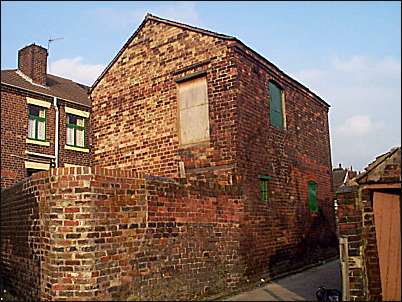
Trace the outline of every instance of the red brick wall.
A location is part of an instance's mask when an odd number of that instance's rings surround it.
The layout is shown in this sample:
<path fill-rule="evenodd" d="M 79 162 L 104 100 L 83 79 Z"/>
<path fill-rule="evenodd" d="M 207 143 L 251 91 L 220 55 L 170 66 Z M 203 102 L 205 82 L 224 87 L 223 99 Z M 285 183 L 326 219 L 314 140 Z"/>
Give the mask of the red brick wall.
<path fill-rule="evenodd" d="M 235 68 L 230 62 L 230 53 L 222 40 L 153 21 L 149 21 L 100 82 L 91 94 L 93 110 L 94 154 L 94 164 L 106 167 L 132 168 L 151 174 L 178 177 L 179 173 L 178 168 L 179 161 L 184 161 L 187 173 L 198 174 L 198 171 L 192 169 L 234 164 L 235 153 L 234 120 L 236 108 L 234 85 L 236 78 Z M 177 120 L 178 110 L 177 92 L 175 79 L 202 70 L 206 70 L 210 118 L 210 142 L 189 148 L 180 148 L 179 143 L 179 132 Z"/>
<path fill-rule="evenodd" d="M 52 98 L 2 85 L 1 88 L 1 189 L 5 188 L 28 176 L 25 167 L 24 160 L 30 160 L 25 151 L 27 151 L 55 156 L 55 119 L 56 113 L 53 104 Z M 50 142 L 50 146 L 42 146 L 26 143 L 28 136 L 28 105 L 25 97 L 37 98 L 51 103 L 51 107 L 47 109 L 46 118 L 46 141 Z M 85 153 L 67 150 L 64 149 L 66 132 L 66 119 L 64 111 L 65 102 L 61 101 L 60 116 L 59 166 L 63 166 L 66 162 L 71 164 L 82 165 L 90 165 L 91 153 Z M 69 103 L 67 106 L 86 111 L 91 109 Z M 88 119 L 87 143 L 89 149 L 90 147 L 90 121 Z"/>
<path fill-rule="evenodd" d="M 47 109 L 46 118 L 46 141 L 51 142 L 49 147 L 25 143 L 28 136 L 28 105 L 25 97 L 31 97 L 47 101 L 52 103 L 52 99 L 47 97 L 19 90 L 2 85 L 1 90 L 1 177 L 2 175 L 1 184 L 2 189 L 28 176 L 25 167 L 24 160 L 27 156 L 25 150 L 32 152 L 40 153 L 50 155 L 54 155 L 54 134 L 55 112 L 53 106 Z"/>
<path fill-rule="evenodd" d="M 248 55 L 242 46 L 236 41 L 227 41 L 149 20 L 92 92 L 94 144 L 94 163 L 106 167 L 133 168 L 145 173 L 162 176 L 179 177 L 178 165 L 181 160 L 185 166 L 187 181 L 201 180 L 213 183 L 241 185 L 244 195 L 244 211 L 241 222 L 242 228 L 241 255 L 248 268 L 247 275 L 253 278 L 262 273 L 278 273 L 337 254 L 334 212 L 332 198 L 331 164 L 328 122 L 328 107 L 304 88 L 252 54 Z M 206 71 L 209 107 L 210 139 L 208 143 L 188 148 L 181 148 L 179 144 L 177 119 L 178 103 L 175 79 L 199 71 Z M 268 119 L 269 112 L 267 86 L 270 79 L 276 79 L 285 89 L 287 129 L 283 131 L 270 126 Z M 307 182 L 313 179 L 317 184 L 319 212 L 315 214 L 310 213 L 307 207 Z M 260 201 L 258 174 L 270 175 L 270 202 L 266 205 Z"/>
<path fill-rule="evenodd" d="M 85 148 L 89 149 L 89 153 L 72 150 L 65 149 L 66 144 L 67 128 L 67 115 L 65 111 L 65 106 L 83 111 L 90 112 L 90 108 L 61 100 L 59 103 L 59 130 L 60 128 L 59 137 L 59 167 L 64 167 L 65 163 L 70 164 L 85 166 L 91 166 L 92 146 L 92 135 L 90 121 L 91 117 L 85 120 Z"/>
<path fill-rule="evenodd" d="M 1 273 L 6 283 L 19 298 L 27 299 L 64 300 L 125 300 L 129 297 L 142 300 L 153 299 L 193 299 L 234 288 L 240 280 L 243 269 L 239 261 L 239 222 L 242 205 L 235 187 L 225 190 L 218 185 L 214 187 L 201 183 L 185 187 L 169 179 L 143 178 L 132 172 L 83 167 L 73 168 L 60 168 L 38 173 L 2 193 L 1 214 Z M 21 224 L 24 228 L 15 228 Z"/>
<path fill-rule="evenodd" d="M 233 50 L 236 54 L 236 64 L 238 68 L 239 94 L 238 101 L 237 132 L 238 154 L 237 164 L 242 183 L 245 200 L 242 224 L 243 242 L 242 252 L 250 270 L 250 274 L 265 272 L 273 274 L 281 272 L 337 254 L 337 244 L 335 228 L 335 218 L 332 197 L 330 148 L 328 122 L 328 107 L 294 81 L 263 61 L 240 45 L 234 43 Z M 268 83 L 271 79 L 275 81 L 283 88 L 285 101 L 286 129 L 277 129 L 271 125 L 269 117 L 269 106 Z M 317 183 L 317 200 L 319 208 L 318 213 L 311 213 L 308 208 L 308 183 L 311 179 Z M 272 177 L 269 181 L 269 201 L 265 204 L 260 197 L 260 185 L 258 175 L 266 175 Z"/>
<path fill-rule="evenodd" d="M 19 50 L 18 55 L 18 69 L 22 71 L 26 75 L 34 82 L 41 85 L 46 85 L 47 65 L 47 58 L 48 54 L 46 49 L 38 45 L 33 44 L 23 48 L 23 49 Z"/>
<path fill-rule="evenodd" d="M 1 232 L 0 257 L 1 261 L 0 266 L 0 273 L 3 281 L 6 288 L 17 294 L 20 299 L 31 300 L 39 300 L 41 288 L 41 262 L 44 258 L 44 251 L 41 243 L 48 238 L 48 234 L 41 234 L 41 218 L 39 209 L 38 194 L 38 189 L 33 182 L 29 179 L 20 182 L 7 190 L 1 192 L 1 214 L 0 227 Z"/>

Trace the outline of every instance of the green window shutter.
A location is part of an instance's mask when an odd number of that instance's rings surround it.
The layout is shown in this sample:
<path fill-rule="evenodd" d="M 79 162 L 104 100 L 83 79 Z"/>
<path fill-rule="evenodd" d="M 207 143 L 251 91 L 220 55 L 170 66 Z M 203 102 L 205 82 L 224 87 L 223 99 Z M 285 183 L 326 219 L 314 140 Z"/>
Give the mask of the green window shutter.
<path fill-rule="evenodd" d="M 260 182 L 260 186 L 261 200 L 264 202 L 268 202 L 268 181 L 271 177 L 270 176 L 260 175 L 259 176 Z"/>
<path fill-rule="evenodd" d="M 278 128 L 282 128 L 284 127 L 283 118 L 282 97 L 283 92 L 282 91 L 278 86 L 271 82 L 269 82 L 268 89 L 269 87 L 270 101 L 270 117 L 271 123 L 274 127 Z"/>
<path fill-rule="evenodd" d="M 310 211 L 315 212 L 318 210 L 316 192 L 317 188 L 317 184 L 313 181 L 309 181 L 308 184 L 308 206 Z"/>

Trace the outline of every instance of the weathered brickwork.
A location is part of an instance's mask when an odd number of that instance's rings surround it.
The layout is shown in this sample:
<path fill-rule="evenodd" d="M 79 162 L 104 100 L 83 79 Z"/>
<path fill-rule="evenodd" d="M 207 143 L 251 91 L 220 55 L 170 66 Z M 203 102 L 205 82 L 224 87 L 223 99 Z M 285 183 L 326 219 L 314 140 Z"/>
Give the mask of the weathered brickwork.
<path fill-rule="evenodd" d="M 330 147 L 328 129 L 328 107 L 323 101 L 235 39 L 170 23 L 149 17 L 94 86 L 91 95 L 92 106 L 91 125 L 93 132 L 93 167 L 55 169 L 37 174 L 23 182 L 33 185 L 40 215 L 42 237 L 40 246 L 25 257 L 43 251 L 39 269 L 40 298 L 50 300 L 124 300 L 197 299 L 232 290 L 261 277 L 270 277 L 333 256 L 337 254 L 332 197 Z M 209 114 L 209 141 L 189 146 L 180 146 L 178 87 L 177 80 L 201 72 L 206 76 Z M 284 88 L 286 128 L 281 130 L 271 127 L 267 87 L 269 79 L 274 79 Z M 307 209 L 308 194 L 307 181 L 317 182 L 318 211 L 313 213 Z M 261 201 L 258 175 L 270 176 L 268 202 Z M 4 271 L 9 272 L 17 269 L 17 263 L 12 262 Z M 5 259 L 11 258 L 12 251 L 1 249 Z M 4 229 L 17 222 L 5 219 Z M 3 195 L 6 201 L 11 198 L 6 190 Z M 38 298 L 29 291 L 25 295 Z"/>
<path fill-rule="evenodd" d="M 193 299 L 227 290 L 237 285 L 242 275 L 242 268 L 239 262 L 239 223 L 242 204 L 236 188 L 211 187 L 204 183 L 184 186 L 172 180 L 148 177 L 144 178 L 132 172 L 83 167 L 53 169 L 38 173 L 7 190 L 2 192 L 1 243 L 1 273 L 7 284 L 19 298 L 53 300 L 124 300 L 129 297 L 140 299 Z M 24 228 L 18 228 L 22 220 Z M 17 217 L 22 209 L 21 217 Z"/>
<path fill-rule="evenodd" d="M 236 105 L 234 85 L 236 80 L 236 70 L 230 62 L 230 52 L 221 39 L 156 22 L 150 21 L 139 33 L 91 94 L 93 113 L 94 150 L 94 164 L 107 167 L 132 168 L 152 174 L 174 177 L 179 177 L 179 161 L 184 161 L 187 172 L 191 173 L 192 169 L 234 164 L 235 148 L 234 124 Z M 210 118 L 210 141 L 204 144 L 184 149 L 179 146 L 177 114 L 178 108 L 176 85 L 175 79 L 203 70 L 207 70 L 208 95 Z"/>
<path fill-rule="evenodd" d="M 140 30 L 92 91 L 94 142 L 94 162 L 105 167 L 133 168 L 147 173 L 180 178 L 179 163 L 183 162 L 187 181 L 200 180 L 241 186 L 245 202 L 241 225 L 242 233 L 241 253 L 247 264 L 249 277 L 255 277 L 262 273 L 275 274 L 337 254 L 337 245 L 331 183 L 331 165 L 328 120 L 328 106 L 321 100 L 306 89 L 237 41 L 227 40 L 150 19 Z M 205 70 L 208 90 L 210 137 L 209 142 L 185 148 L 180 146 L 179 138 L 177 85 L 175 79 Z M 285 98 L 286 129 L 278 130 L 270 125 L 268 83 L 272 78 L 284 88 Z M 307 183 L 312 180 L 317 183 L 319 213 L 311 213 L 307 206 Z M 269 203 L 260 201 L 260 187 L 258 175 L 272 176 L 269 182 Z"/>
<path fill-rule="evenodd" d="M 237 165 L 245 198 L 243 229 L 244 258 L 248 260 L 248 267 L 254 272 L 282 272 L 306 263 L 314 262 L 337 253 L 334 212 L 332 201 L 330 148 L 328 122 L 328 107 L 306 90 L 301 88 L 291 79 L 282 75 L 274 68 L 243 46 L 233 43 L 232 49 L 235 53 L 239 88 L 237 120 Z M 270 124 L 268 82 L 272 79 L 281 86 L 284 92 L 286 124 L 285 129 L 277 129 Z M 308 183 L 311 179 L 317 183 L 317 196 L 319 211 L 315 213 L 309 211 L 307 203 L 308 198 L 307 193 Z M 269 202 L 261 202 L 260 185 L 258 175 L 266 175 L 272 177 L 269 181 Z"/>
<path fill-rule="evenodd" d="M 47 70 L 47 59 L 48 53 L 46 49 L 38 45 L 33 44 L 24 48 L 20 50 L 18 54 L 19 58 L 18 63 L 18 69 L 22 71 L 26 75 L 30 77 L 32 81 L 40 85 L 46 85 L 47 76 L 46 78 Z"/>
<path fill-rule="evenodd" d="M 67 164 L 74 165 L 87 166 L 91 166 L 92 150 L 92 132 L 90 118 L 85 119 L 85 148 L 89 149 L 89 152 L 84 152 L 69 150 L 65 148 L 66 144 L 67 128 L 67 115 L 65 111 L 65 106 L 87 112 L 90 112 L 90 108 L 77 104 L 60 100 L 59 111 L 60 126 L 59 137 L 59 167 L 63 167 Z"/>
<path fill-rule="evenodd" d="M 338 205 L 337 216 L 339 236 L 348 239 L 348 258 L 344 260 L 348 262 L 349 269 L 348 273 L 349 291 L 349 296 L 350 300 L 357 301 L 365 300 L 372 301 L 381 301 L 383 297 L 380 274 L 379 258 L 376 234 L 376 227 L 373 208 L 373 193 L 377 191 L 392 193 L 400 197 L 400 185 L 401 181 L 400 164 L 401 153 L 400 148 L 397 150 L 391 150 L 390 153 L 378 157 L 377 161 L 368 166 L 367 171 L 353 179 L 348 186 L 338 191 L 336 195 Z M 382 159 L 387 156 L 389 158 Z"/>
<path fill-rule="evenodd" d="M 55 156 L 55 122 L 56 112 L 53 103 L 53 98 L 15 88 L 5 85 L 1 85 L 1 189 L 6 188 L 28 176 L 24 161 L 34 160 L 25 151 Z M 28 137 L 28 110 L 27 97 L 33 98 L 49 102 L 51 106 L 46 112 L 46 141 L 50 143 L 48 147 L 25 142 Z M 66 128 L 67 122 L 64 107 L 65 109 L 66 103 L 69 107 L 85 111 L 91 110 L 86 107 L 59 100 L 60 105 L 59 130 L 59 166 L 64 166 L 65 163 L 86 166 L 90 165 L 91 157 L 91 152 L 87 153 L 69 150 L 65 150 L 66 136 Z M 87 132 L 85 145 L 90 149 L 91 139 L 89 118 L 86 126 Z"/>

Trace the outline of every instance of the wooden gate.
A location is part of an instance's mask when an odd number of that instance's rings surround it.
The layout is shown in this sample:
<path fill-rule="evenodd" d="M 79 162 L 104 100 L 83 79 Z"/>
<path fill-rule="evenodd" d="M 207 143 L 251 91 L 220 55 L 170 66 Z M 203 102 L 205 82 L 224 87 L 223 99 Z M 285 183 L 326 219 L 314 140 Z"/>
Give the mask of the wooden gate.
<path fill-rule="evenodd" d="M 400 251 L 401 245 L 400 220 L 400 195 L 380 192 L 374 192 L 373 205 L 379 261 L 380 269 L 382 293 L 384 301 L 401 301 L 401 264 L 400 259 L 401 255 Z"/>

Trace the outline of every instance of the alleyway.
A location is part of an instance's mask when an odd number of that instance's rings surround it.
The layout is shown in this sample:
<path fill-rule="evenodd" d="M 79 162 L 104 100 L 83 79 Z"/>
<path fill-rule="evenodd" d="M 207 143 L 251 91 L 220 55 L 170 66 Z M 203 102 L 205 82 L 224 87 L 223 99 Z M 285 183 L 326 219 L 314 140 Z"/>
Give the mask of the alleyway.
<path fill-rule="evenodd" d="M 335 260 L 302 272 L 276 280 L 259 288 L 246 292 L 237 295 L 227 299 L 226 301 L 317 301 L 315 294 L 316 290 L 321 286 L 328 288 L 335 288 L 341 291 L 341 281 L 339 261 Z"/>

